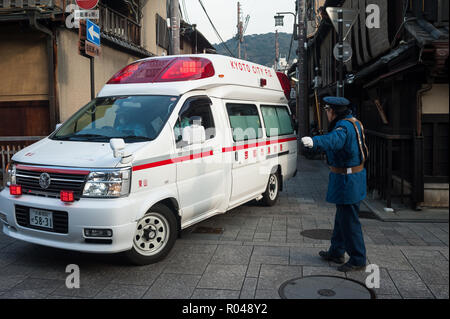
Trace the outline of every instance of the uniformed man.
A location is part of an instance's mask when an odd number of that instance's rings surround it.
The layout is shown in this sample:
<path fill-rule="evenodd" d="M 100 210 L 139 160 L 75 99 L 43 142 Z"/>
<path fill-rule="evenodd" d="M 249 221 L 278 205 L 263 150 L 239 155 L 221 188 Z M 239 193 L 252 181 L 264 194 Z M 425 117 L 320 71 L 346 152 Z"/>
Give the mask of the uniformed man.
<path fill-rule="evenodd" d="M 328 135 L 301 138 L 303 145 L 308 148 L 313 148 L 325 151 L 330 169 L 327 201 L 336 204 L 337 209 L 335 219 L 334 229 L 331 241 L 331 246 L 328 251 L 322 251 L 318 254 L 325 260 L 335 262 L 342 265 L 338 267 L 339 271 L 346 272 L 365 269 L 366 263 L 366 252 L 361 225 L 359 219 L 360 202 L 366 197 L 366 171 L 364 167 L 364 163 L 368 155 L 368 151 L 365 142 L 364 129 L 361 123 L 352 116 L 352 112 L 349 108 L 351 101 L 341 97 L 327 97 L 322 100 L 326 104 L 325 108 L 330 126 Z M 345 251 L 351 258 L 344 264 L 345 260 Z"/>

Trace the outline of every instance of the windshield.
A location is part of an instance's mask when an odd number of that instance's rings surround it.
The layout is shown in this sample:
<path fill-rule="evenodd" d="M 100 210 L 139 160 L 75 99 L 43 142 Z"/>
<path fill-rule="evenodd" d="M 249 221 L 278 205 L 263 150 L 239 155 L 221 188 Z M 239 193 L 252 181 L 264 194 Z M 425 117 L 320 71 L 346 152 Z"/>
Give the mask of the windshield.
<path fill-rule="evenodd" d="M 176 105 L 178 101 L 178 97 L 168 96 L 121 96 L 117 97 L 104 97 L 93 100 L 74 115 L 67 121 L 63 125 L 51 138 L 55 140 L 76 141 L 107 142 L 113 138 L 123 138 L 126 143 L 141 142 L 154 140 L 158 136 Z"/>

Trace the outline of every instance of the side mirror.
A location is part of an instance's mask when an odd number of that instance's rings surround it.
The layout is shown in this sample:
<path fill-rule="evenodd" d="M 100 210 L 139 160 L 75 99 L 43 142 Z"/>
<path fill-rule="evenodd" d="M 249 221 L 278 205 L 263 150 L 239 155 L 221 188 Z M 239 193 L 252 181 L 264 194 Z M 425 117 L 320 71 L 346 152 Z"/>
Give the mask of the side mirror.
<path fill-rule="evenodd" d="M 206 135 L 205 128 L 202 126 L 197 125 L 193 125 L 183 129 L 182 138 L 183 142 L 184 142 L 188 145 L 192 145 L 201 144 L 205 142 L 206 140 Z"/>
<path fill-rule="evenodd" d="M 111 139 L 110 142 L 110 146 L 113 151 L 113 154 L 114 158 L 121 158 L 121 163 L 124 164 L 128 164 L 132 162 L 133 160 L 133 154 L 131 154 L 125 151 L 126 144 L 125 143 L 123 139 Z"/>
<path fill-rule="evenodd" d="M 62 123 L 58 123 L 60 124 L 56 124 L 56 129 L 54 130 L 58 130 L 62 125 Z"/>
<path fill-rule="evenodd" d="M 125 152 L 123 152 L 126 146 L 126 145 L 123 139 L 111 139 L 110 142 L 110 146 L 113 151 L 114 156 L 115 158 L 122 157 L 123 157 L 124 153 Z"/>

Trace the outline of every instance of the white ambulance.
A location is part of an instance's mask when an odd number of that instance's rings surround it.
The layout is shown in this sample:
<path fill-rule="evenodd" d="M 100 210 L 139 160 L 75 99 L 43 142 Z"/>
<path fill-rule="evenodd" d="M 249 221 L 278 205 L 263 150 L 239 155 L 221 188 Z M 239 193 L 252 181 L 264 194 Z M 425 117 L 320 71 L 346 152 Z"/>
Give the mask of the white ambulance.
<path fill-rule="evenodd" d="M 251 200 L 261 200 L 267 205 L 274 205 L 285 181 L 295 175 L 297 162 L 297 141 L 286 97 L 290 92 L 290 84 L 286 76 L 264 66 L 220 55 L 188 55 L 144 59 L 130 64 L 114 76 L 101 91 L 98 97 L 83 107 L 48 137 L 16 154 L 8 169 L 7 187 L 0 194 L 0 216 L 5 234 L 16 239 L 56 248 L 95 253 L 123 253 L 134 264 L 146 264 L 156 262 L 165 257 L 172 247 L 181 230 L 213 216 L 224 213 Z"/>

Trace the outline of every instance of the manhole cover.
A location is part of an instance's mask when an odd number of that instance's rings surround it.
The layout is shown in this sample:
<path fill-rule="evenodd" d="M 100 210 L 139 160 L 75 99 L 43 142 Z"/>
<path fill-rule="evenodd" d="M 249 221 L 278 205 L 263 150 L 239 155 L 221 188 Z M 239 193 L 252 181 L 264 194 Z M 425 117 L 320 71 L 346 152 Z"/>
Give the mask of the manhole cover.
<path fill-rule="evenodd" d="M 207 227 L 199 226 L 194 229 L 193 233 L 204 234 L 222 234 L 223 232 L 223 228 L 219 228 Z"/>
<path fill-rule="evenodd" d="M 327 229 L 313 229 L 311 230 L 305 230 L 302 232 L 301 233 L 302 236 L 307 237 L 312 239 L 321 240 L 330 240 L 332 236 L 333 232 L 333 230 Z"/>
<path fill-rule="evenodd" d="M 361 283 L 354 280 L 332 276 L 308 276 L 289 280 L 280 286 L 279 293 L 282 299 L 376 299 L 376 296 L 373 290 L 367 288 Z"/>
<path fill-rule="evenodd" d="M 328 289 L 322 289 L 318 291 L 318 294 L 321 296 L 328 297 L 332 297 L 336 295 L 336 292 L 334 290 Z"/>

